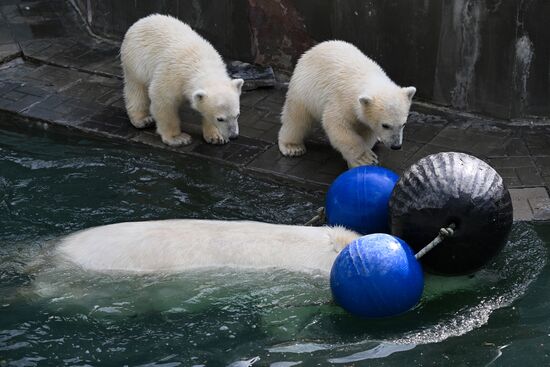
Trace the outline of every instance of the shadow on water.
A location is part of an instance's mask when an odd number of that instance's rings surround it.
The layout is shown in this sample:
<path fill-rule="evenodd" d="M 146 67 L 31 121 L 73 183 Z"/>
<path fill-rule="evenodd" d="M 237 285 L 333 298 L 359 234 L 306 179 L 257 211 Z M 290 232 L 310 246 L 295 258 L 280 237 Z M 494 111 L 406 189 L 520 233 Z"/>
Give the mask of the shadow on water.
<path fill-rule="evenodd" d="M 1 209 L 0 251 L 0 364 L 29 365 L 133 365 L 180 366 L 195 365 L 222 366 L 260 356 L 257 366 L 328 365 L 416 365 L 423 364 L 454 365 L 458 364 L 487 365 L 498 359 L 511 365 L 519 357 L 542 366 L 548 349 L 538 350 L 529 343 L 541 343 L 550 329 L 550 302 L 540 294 L 548 294 L 547 244 L 540 238 L 550 239 L 549 227 L 515 224 L 508 246 L 489 266 L 472 277 L 446 278 L 428 276 L 422 302 L 414 309 L 397 317 L 366 321 L 347 314 L 332 303 L 327 278 L 317 274 L 300 274 L 277 270 L 263 273 L 225 269 L 167 275 L 145 276 L 117 274 L 101 275 L 90 273 L 51 260 L 46 253 L 61 235 L 84 228 L 118 221 L 175 218 L 247 219 L 283 223 L 303 223 L 322 202 L 322 197 L 248 177 L 228 168 L 158 152 L 90 140 L 37 134 L 29 137 L 10 132 L 0 132 L 0 205 Z"/>

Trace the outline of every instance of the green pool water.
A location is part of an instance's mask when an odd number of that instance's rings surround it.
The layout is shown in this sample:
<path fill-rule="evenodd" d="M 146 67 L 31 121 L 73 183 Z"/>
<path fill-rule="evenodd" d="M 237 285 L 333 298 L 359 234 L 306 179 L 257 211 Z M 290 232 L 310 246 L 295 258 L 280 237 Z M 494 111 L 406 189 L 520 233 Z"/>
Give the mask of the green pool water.
<path fill-rule="evenodd" d="M 252 272 L 229 270 L 148 276 L 99 275 L 55 266 L 46 255 L 60 237 L 77 230 L 113 222 L 175 218 L 241 219 L 298 224 L 307 221 L 322 203 L 324 197 L 264 181 L 223 166 L 152 149 L 55 134 L 36 130 L 21 132 L 0 130 L 0 366 L 236 366 L 246 366 L 238 361 L 261 357 L 253 366 L 480 366 L 542 366 L 550 364 L 550 270 L 547 264 L 550 226 L 515 224 L 509 244 L 497 259 L 472 278 L 426 278 L 426 289 L 420 305 L 402 316 L 377 320 L 362 320 L 349 315 L 332 303 L 327 279 L 319 275 L 291 273 L 286 271 Z"/>

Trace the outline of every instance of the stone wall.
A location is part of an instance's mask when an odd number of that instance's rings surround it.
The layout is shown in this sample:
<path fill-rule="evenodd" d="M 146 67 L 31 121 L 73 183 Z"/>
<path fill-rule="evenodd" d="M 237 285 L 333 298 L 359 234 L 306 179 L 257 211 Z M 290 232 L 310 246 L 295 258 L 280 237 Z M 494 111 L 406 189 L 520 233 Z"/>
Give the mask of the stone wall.
<path fill-rule="evenodd" d="M 168 0 L 146 1 L 112 0 L 71 0 L 81 10 L 93 32 L 104 37 L 121 39 L 129 26 L 139 18 L 155 12 L 173 15 L 188 23 L 213 43 L 220 52 L 228 58 L 271 65 L 279 72 L 289 74 L 301 53 L 318 42 L 330 39 L 342 39 L 354 44 L 382 65 L 391 77 L 400 84 L 417 86 L 419 99 L 465 111 L 481 113 L 502 118 L 550 118 L 550 29 L 547 23 L 550 18 L 550 0 L 540 0 L 314 0 Z"/>

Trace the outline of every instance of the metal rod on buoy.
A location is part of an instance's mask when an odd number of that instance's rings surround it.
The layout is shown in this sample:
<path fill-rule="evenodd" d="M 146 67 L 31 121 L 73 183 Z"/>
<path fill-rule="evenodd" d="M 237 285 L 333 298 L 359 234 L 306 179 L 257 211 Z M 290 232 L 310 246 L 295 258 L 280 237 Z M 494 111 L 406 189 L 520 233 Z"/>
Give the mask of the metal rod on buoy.
<path fill-rule="evenodd" d="M 445 238 L 452 237 L 454 234 L 454 230 L 456 229 L 456 225 L 452 222 L 449 226 L 441 228 L 437 237 L 427 245 L 423 248 L 416 254 L 415 253 L 415 257 L 417 260 L 419 259 L 436 246 L 442 242 Z"/>
<path fill-rule="evenodd" d="M 306 221 L 305 226 L 311 226 L 319 224 L 322 224 L 325 220 L 325 208 L 323 207 L 321 207 L 317 209 L 317 215 L 316 215 L 307 222 Z"/>

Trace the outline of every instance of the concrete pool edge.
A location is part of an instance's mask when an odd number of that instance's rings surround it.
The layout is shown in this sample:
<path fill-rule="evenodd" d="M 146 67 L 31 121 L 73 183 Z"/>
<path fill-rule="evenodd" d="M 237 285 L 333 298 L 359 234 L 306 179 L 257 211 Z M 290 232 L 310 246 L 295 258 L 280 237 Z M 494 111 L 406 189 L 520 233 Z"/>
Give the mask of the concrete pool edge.
<path fill-rule="evenodd" d="M 134 139 L 129 141 L 123 136 L 117 135 L 107 131 L 83 128 L 77 125 L 66 124 L 42 119 L 26 117 L 16 113 L 0 110 L 0 128 L 13 129 L 20 131 L 27 129 L 36 129 L 81 137 L 95 138 L 120 143 L 129 143 L 133 145 L 143 145 L 166 151 L 172 151 L 186 156 L 212 160 L 217 163 L 231 167 L 240 171 L 245 174 L 251 175 L 274 183 L 292 186 L 308 191 L 319 192 L 325 192 L 329 185 L 314 181 L 286 175 L 264 169 L 232 162 L 213 156 L 203 155 L 194 152 L 182 151 L 149 141 Z M 542 186 L 515 188 L 509 189 L 511 194 L 514 208 L 514 221 L 543 222 L 550 222 L 550 198 L 546 188 Z"/>
<path fill-rule="evenodd" d="M 105 131 L 82 128 L 70 124 L 60 123 L 43 119 L 27 117 L 16 113 L 0 109 L 0 129 L 24 133 L 30 130 L 56 133 L 77 138 L 96 139 L 106 142 L 110 141 L 117 144 L 128 143 L 132 146 L 152 147 L 150 148 L 171 152 L 192 158 L 192 157 L 206 159 L 220 165 L 235 169 L 243 173 L 272 183 L 295 187 L 301 190 L 312 193 L 324 193 L 330 185 L 310 180 L 285 175 L 267 170 L 247 166 L 212 156 L 203 155 L 198 153 L 181 151 L 176 148 L 171 147 L 148 140 L 133 139 L 129 141 L 124 137 Z"/>

